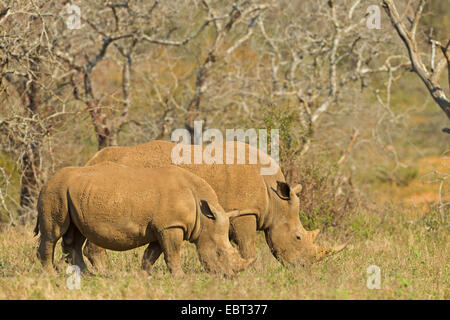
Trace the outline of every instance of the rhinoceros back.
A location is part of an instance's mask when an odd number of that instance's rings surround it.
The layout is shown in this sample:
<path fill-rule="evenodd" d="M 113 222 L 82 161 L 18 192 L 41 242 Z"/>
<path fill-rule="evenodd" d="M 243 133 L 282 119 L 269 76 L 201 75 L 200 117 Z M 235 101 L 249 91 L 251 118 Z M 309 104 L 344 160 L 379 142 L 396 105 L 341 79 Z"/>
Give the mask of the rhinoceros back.
<path fill-rule="evenodd" d="M 260 212 L 264 212 L 268 210 L 267 184 L 277 186 L 273 181 L 278 180 L 285 181 L 280 169 L 274 176 L 262 176 L 260 170 L 262 164 L 237 164 L 237 151 L 239 145 L 244 145 L 245 153 L 245 159 L 249 160 L 249 152 L 253 147 L 240 142 L 236 142 L 234 150 L 234 162 L 231 164 L 193 164 L 193 158 L 194 150 L 191 151 L 191 164 L 179 164 L 178 166 L 188 170 L 206 181 L 213 188 L 216 193 L 220 203 L 225 210 L 240 209 L 245 209 L 249 207 L 259 208 Z M 172 157 L 172 150 L 176 144 L 171 142 L 163 141 L 154 141 L 130 147 L 111 147 L 100 150 L 86 165 L 91 165 L 105 161 L 111 161 L 134 167 L 158 168 L 173 165 Z M 226 157 L 225 155 L 226 145 L 224 145 L 224 162 Z M 261 154 L 265 157 L 270 158 L 268 155 Z"/>

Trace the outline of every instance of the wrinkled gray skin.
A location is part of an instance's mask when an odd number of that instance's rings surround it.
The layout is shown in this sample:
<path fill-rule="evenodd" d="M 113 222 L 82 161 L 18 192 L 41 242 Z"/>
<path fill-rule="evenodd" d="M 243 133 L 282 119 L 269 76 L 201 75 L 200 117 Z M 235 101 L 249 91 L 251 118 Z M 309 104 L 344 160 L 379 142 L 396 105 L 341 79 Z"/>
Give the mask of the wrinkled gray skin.
<path fill-rule="evenodd" d="M 110 162 L 104 162 L 90 167 L 69 167 L 59 170 L 42 188 L 38 202 L 38 216 L 35 232 L 41 234 L 38 255 L 43 265 L 49 267 L 53 261 L 54 247 L 59 238 L 63 237 L 63 249 L 69 263 L 78 265 L 82 270 L 86 269 L 81 249 L 86 238 L 99 246 L 112 250 L 122 251 L 149 244 L 144 256 L 142 267 L 149 272 L 152 265 L 162 252 L 170 272 L 175 276 L 183 275 L 180 260 L 180 250 L 183 239 L 195 243 L 201 261 L 206 270 L 227 275 L 232 275 L 246 268 L 252 261 L 243 259 L 229 241 L 229 218 L 241 215 L 237 209 L 226 213 L 220 205 L 213 190 L 204 180 L 181 168 L 173 166 L 155 169 L 133 168 Z"/>
<path fill-rule="evenodd" d="M 268 162 L 275 163 L 273 159 L 266 154 L 259 152 L 259 159 L 265 160 L 255 164 L 237 164 L 237 148 L 243 146 L 246 151 L 246 159 L 249 159 L 249 152 L 255 149 L 247 144 L 239 142 L 227 142 L 234 146 L 234 164 L 179 164 L 178 166 L 186 169 L 207 181 L 217 194 L 220 203 L 225 210 L 255 208 L 254 215 L 235 218 L 231 220 L 230 238 L 238 245 L 238 250 L 243 258 L 255 258 L 255 249 L 256 231 L 264 231 L 267 243 L 275 257 L 283 264 L 290 264 L 307 265 L 325 256 L 326 254 L 342 250 L 345 245 L 330 249 L 325 249 L 313 244 L 319 230 L 306 231 L 299 220 L 299 199 L 297 195 L 301 190 L 301 185 L 290 187 L 286 182 L 278 165 L 273 175 L 261 175 L 261 167 L 269 168 Z M 86 165 L 92 165 L 106 161 L 111 161 L 135 167 L 164 167 L 172 164 L 172 150 L 177 144 L 165 141 L 153 141 L 145 144 L 127 147 L 108 147 L 97 152 Z M 84 252 L 92 263 L 100 268 L 103 266 L 104 250 L 88 244 Z M 223 153 L 225 160 L 226 144 Z M 195 154 L 192 149 L 191 155 Z"/>

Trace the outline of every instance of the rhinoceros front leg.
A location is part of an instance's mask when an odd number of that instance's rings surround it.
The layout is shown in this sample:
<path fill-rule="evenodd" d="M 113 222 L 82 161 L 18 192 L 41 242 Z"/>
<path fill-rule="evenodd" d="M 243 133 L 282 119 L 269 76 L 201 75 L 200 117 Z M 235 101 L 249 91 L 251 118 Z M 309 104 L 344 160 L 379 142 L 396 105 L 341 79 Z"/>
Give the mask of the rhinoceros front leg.
<path fill-rule="evenodd" d="M 174 277 L 180 277 L 184 275 L 184 273 L 181 267 L 181 256 L 180 252 L 182 243 L 184 237 L 183 230 L 179 228 L 170 228 L 162 231 L 159 235 L 159 243 L 161 247 L 164 254 L 164 258 L 169 270 Z"/>
<path fill-rule="evenodd" d="M 250 215 L 248 216 L 243 216 L 235 218 L 230 221 L 230 231 L 231 239 L 237 244 L 240 255 L 245 259 L 251 259 L 255 258 L 256 254 L 255 244 L 256 240 L 256 229 L 257 229 L 255 216 Z"/>
<path fill-rule="evenodd" d="M 153 265 L 157 260 L 161 254 L 163 250 L 158 242 L 150 242 L 148 246 L 144 253 L 142 263 L 142 267 L 146 272 L 150 274 Z"/>
<path fill-rule="evenodd" d="M 86 257 L 95 269 L 99 270 L 103 270 L 105 268 L 105 264 L 106 250 L 98 246 L 97 246 L 88 240 L 87 239 L 83 252 Z"/>

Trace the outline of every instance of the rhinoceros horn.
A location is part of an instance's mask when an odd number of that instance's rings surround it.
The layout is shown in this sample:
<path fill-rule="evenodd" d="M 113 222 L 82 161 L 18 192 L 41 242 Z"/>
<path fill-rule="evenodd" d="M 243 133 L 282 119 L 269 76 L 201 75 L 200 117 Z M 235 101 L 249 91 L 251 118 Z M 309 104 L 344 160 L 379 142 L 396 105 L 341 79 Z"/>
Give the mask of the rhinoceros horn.
<path fill-rule="evenodd" d="M 346 247 L 350 242 L 350 240 L 349 240 L 344 243 L 340 245 L 334 247 L 330 249 L 331 251 L 331 253 L 336 253 L 341 251 L 346 248 Z"/>
<path fill-rule="evenodd" d="M 320 260 L 326 256 L 329 256 L 339 252 L 345 249 L 350 242 L 351 240 L 350 238 L 349 240 L 342 244 L 331 248 L 322 248 L 318 246 L 317 247 L 317 256 L 316 254 L 317 260 Z"/>

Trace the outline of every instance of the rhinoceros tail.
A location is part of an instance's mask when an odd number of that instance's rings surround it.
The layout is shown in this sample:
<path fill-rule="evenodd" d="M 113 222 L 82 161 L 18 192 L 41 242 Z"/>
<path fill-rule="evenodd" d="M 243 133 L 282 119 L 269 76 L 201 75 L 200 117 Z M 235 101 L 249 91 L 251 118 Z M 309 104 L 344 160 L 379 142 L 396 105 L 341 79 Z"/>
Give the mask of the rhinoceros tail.
<path fill-rule="evenodd" d="M 41 214 L 41 199 L 43 191 L 45 187 L 46 186 L 44 186 L 39 194 L 37 206 L 37 209 L 38 213 L 36 219 L 36 224 L 34 230 L 34 236 L 36 237 L 39 233 L 40 229 L 39 228 L 40 222 L 39 222 Z"/>
<path fill-rule="evenodd" d="M 36 237 L 39 233 L 39 215 L 38 213 L 36 220 L 36 225 L 34 229 L 34 237 Z"/>

